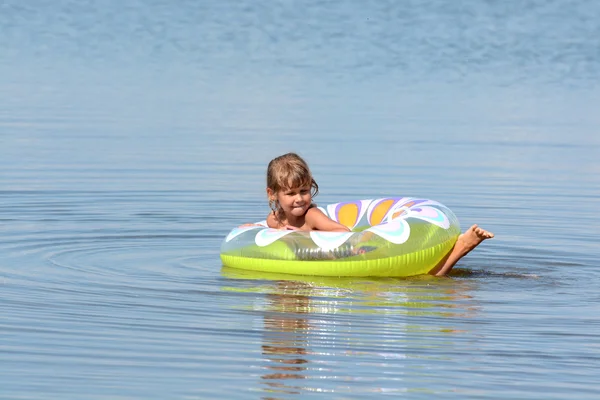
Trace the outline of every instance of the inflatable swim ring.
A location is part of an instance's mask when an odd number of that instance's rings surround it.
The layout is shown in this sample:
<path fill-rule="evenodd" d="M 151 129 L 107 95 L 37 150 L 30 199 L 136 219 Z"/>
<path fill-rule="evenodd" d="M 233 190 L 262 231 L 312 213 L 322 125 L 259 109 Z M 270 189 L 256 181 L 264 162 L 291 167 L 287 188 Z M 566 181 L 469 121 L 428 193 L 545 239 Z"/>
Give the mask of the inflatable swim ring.
<path fill-rule="evenodd" d="M 320 276 L 389 277 L 402 277 L 426 274 L 434 268 L 452 249 L 460 233 L 458 221 L 453 212 L 440 203 L 432 200 L 403 197 L 391 197 L 336 203 L 319 208 L 332 219 L 352 229 L 352 232 L 299 231 L 270 229 L 263 220 L 255 225 L 238 227 L 231 230 L 221 245 L 221 261 L 226 266 L 241 269 L 277 273 Z"/>

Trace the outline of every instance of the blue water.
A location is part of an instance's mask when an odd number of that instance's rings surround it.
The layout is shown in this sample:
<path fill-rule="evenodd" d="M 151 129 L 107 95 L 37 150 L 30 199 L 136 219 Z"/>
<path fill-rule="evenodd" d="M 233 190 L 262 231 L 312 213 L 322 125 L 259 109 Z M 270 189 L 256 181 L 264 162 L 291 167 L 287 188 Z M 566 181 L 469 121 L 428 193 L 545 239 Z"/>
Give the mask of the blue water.
<path fill-rule="evenodd" d="M 224 398 L 233 399 L 366 398 L 387 395 L 411 398 L 492 399 L 597 399 L 600 395 L 600 304 L 599 283 L 600 117 L 596 110 L 600 100 L 600 5 L 590 0 L 510 1 L 237 1 L 29 1 L 3 0 L 0 13 L 0 398 Z M 232 226 L 266 217 L 265 170 L 270 158 L 294 150 L 308 159 L 320 189 L 317 204 L 390 195 L 418 196 L 438 200 L 456 212 L 464 229 L 476 222 L 497 235 L 460 261 L 449 278 L 334 279 L 254 274 L 221 267 L 219 245 Z"/>

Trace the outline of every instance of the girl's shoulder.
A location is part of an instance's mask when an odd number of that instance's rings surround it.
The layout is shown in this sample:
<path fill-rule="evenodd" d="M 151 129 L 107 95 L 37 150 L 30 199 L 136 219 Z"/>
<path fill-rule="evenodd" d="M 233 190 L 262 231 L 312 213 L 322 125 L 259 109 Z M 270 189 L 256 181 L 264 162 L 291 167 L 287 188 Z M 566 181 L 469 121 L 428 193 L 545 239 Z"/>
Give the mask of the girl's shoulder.
<path fill-rule="evenodd" d="M 317 206 L 317 204 L 313 203 L 308 207 L 308 208 L 305 214 L 305 216 L 308 216 L 309 214 L 322 213 L 322 212 Z"/>
<path fill-rule="evenodd" d="M 305 214 L 305 219 L 309 219 L 310 220 L 316 217 L 317 218 L 321 217 L 321 216 L 325 215 L 322 211 L 322 210 L 318 208 L 316 204 L 311 204 L 311 205 L 308 209 Z"/>
<path fill-rule="evenodd" d="M 280 227 L 281 225 L 280 221 L 278 220 L 274 214 L 274 213 L 271 212 L 267 217 L 266 222 L 267 220 L 267 226 L 271 228 L 275 228 L 276 229 Z"/>

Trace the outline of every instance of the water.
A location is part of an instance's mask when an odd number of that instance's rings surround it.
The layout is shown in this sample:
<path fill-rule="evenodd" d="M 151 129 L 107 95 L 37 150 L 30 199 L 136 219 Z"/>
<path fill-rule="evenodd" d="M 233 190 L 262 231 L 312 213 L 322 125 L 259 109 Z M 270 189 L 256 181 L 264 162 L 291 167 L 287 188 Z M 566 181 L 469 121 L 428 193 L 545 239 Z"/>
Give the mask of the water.
<path fill-rule="evenodd" d="M 598 399 L 597 371 L 600 365 L 598 202 L 600 196 L 598 118 L 600 56 L 599 7 L 594 1 L 419 2 L 351 1 L 262 2 L 132 1 L 128 2 L 2 1 L 0 9 L 0 398 L 366 398 L 384 395 L 426 398 Z M 464 229 L 475 222 L 497 234 L 460 262 L 450 278 L 329 279 L 257 274 L 222 268 L 218 255 L 221 240 L 234 225 L 263 219 L 268 209 L 264 189 L 264 171 L 270 158 L 293 149 L 307 158 L 321 189 L 318 204 L 389 195 L 419 196 L 439 200 L 456 212 Z"/>

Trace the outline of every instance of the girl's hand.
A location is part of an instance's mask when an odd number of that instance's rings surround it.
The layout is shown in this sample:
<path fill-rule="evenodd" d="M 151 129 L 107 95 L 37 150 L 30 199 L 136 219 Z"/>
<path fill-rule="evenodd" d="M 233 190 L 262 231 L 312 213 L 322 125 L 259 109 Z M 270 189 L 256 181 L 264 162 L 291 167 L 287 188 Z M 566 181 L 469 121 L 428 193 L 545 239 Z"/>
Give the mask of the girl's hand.
<path fill-rule="evenodd" d="M 259 226 L 264 228 L 264 226 L 260 224 L 252 223 L 247 223 L 239 226 L 240 228 L 243 227 L 255 226 Z"/>

